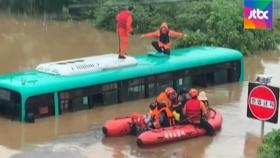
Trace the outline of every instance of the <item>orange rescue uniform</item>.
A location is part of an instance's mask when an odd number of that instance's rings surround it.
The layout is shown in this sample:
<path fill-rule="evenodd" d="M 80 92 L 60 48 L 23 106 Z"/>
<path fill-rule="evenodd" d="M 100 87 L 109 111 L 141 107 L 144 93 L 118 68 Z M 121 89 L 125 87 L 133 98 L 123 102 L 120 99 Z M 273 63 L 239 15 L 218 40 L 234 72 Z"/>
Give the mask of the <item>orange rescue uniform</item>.
<path fill-rule="evenodd" d="M 170 109 L 172 108 L 172 104 L 171 100 L 170 100 L 165 92 L 161 92 L 157 98 L 156 99 L 156 100 L 158 104 L 164 102 L 165 102 L 166 106 Z"/>
<path fill-rule="evenodd" d="M 132 20 L 133 22 L 132 13 L 128 10 L 121 10 L 116 17 L 117 23 L 117 27 L 116 32 L 118 33 L 119 39 L 119 54 L 120 56 L 124 56 L 126 54 L 126 50 L 128 46 L 128 40 L 129 32 L 130 34 L 133 30 L 132 29 Z"/>
<path fill-rule="evenodd" d="M 159 111 L 156 107 L 154 110 L 150 111 L 150 113 L 154 119 L 154 127 L 156 128 L 160 128 L 160 113 L 165 111 L 169 120 L 169 124 L 172 126 L 173 125 L 175 125 L 175 121 L 173 115 L 173 114 L 169 108 L 165 107 L 161 108 Z"/>

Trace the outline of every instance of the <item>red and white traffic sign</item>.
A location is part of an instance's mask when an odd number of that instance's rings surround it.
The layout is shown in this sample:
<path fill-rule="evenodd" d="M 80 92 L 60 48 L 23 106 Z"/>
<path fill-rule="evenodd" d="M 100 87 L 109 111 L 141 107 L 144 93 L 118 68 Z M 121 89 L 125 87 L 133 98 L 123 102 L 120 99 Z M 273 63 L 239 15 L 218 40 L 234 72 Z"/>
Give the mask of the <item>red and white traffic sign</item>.
<path fill-rule="evenodd" d="M 277 103 L 277 102 L 276 98 L 274 94 L 270 89 L 265 86 L 258 86 L 254 88 L 253 88 L 249 95 L 248 100 L 248 104 L 251 111 L 253 115 L 257 118 L 261 120 L 267 120 L 273 117 L 276 111 Z"/>
<path fill-rule="evenodd" d="M 247 101 L 249 111 L 250 109 L 250 114 L 248 115 L 248 111 L 247 114 L 248 116 L 251 115 L 253 115 L 254 118 L 265 121 L 272 119 L 275 115 L 277 115 L 276 118 L 278 117 L 278 112 L 277 114 L 278 108 L 278 102 L 279 94 L 277 94 L 276 94 L 275 90 L 272 89 L 276 87 L 272 87 L 264 85 L 252 84 L 254 85 L 249 86 L 248 100 Z M 272 122 L 275 122 L 275 120 L 272 120 Z M 279 89 L 278 88 L 278 93 L 279 93 Z M 276 121 L 277 123 L 277 118 Z"/>

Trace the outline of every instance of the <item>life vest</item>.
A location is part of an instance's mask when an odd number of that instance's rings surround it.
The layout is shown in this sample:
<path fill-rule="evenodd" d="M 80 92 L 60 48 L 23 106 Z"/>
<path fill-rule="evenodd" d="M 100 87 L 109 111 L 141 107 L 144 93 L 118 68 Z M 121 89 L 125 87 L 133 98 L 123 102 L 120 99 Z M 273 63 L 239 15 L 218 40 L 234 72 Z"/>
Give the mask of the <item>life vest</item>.
<path fill-rule="evenodd" d="M 166 34 L 160 33 L 159 41 L 164 44 L 166 44 L 170 42 L 169 36 L 169 32 L 168 30 Z"/>
<path fill-rule="evenodd" d="M 123 10 L 122 12 L 121 10 L 117 16 L 117 27 L 119 28 L 128 29 L 125 27 L 127 27 L 126 23 L 127 25 L 127 20 L 129 16 L 132 16 L 131 12 L 127 10 Z"/>
<path fill-rule="evenodd" d="M 191 122 L 196 124 L 200 123 L 202 113 L 201 110 L 200 105 L 200 101 L 196 99 L 192 99 L 188 101 L 187 101 L 185 105 L 186 106 L 185 109 L 185 114 L 188 116 L 186 116 L 189 122 L 190 120 Z"/>
<path fill-rule="evenodd" d="M 161 109 L 156 112 L 158 113 L 155 113 L 154 118 L 155 122 L 158 126 L 159 128 L 160 122 L 160 115 L 163 111 L 164 112 L 166 113 L 169 120 L 169 123 L 172 127 L 172 125 L 175 125 L 173 114 L 169 108 L 165 107 L 161 108 Z"/>
<path fill-rule="evenodd" d="M 156 101 L 158 104 L 162 102 L 165 102 L 166 106 L 171 109 L 172 105 L 172 103 L 170 99 L 168 97 L 165 92 L 161 92 L 160 94 L 156 99 Z"/>
<path fill-rule="evenodd" d="M 158 112 L 158 108 L 157 107 L 152 110 L 150 110 L 149 114 L 153 117 L 155 117 L 156 116 Z"/>

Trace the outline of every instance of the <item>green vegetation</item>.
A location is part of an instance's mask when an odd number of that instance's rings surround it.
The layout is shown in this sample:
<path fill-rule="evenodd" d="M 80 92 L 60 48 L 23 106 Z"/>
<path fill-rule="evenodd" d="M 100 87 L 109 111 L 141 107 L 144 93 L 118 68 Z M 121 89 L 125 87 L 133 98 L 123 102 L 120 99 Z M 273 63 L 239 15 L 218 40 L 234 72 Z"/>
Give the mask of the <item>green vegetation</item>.
<path fill-rule="evenodd" d="M 244 30 L 243 25 L 243 0 L 214 0 L 208 1 L 200 0 L 198 1 L 182 1 L 175 3 L 154 3 L 148 4 L 134 1 L 135 10 L 133 10 L 134 22 L 134 28 L 135 32 L 141 33 L 154 30 L 164 21 L 168 22 L 170 27 L 175 30 L 182 31 L 190 35 L 189 38 L 179 40 L 176 44 L 177 47 L 187 47 L 193 45 L 208 45 L 225 47 L 237 49 L 241 51 L 245 54 L 249 54 L 255 52 L 263 50 L 275 49 L 280 42 L 280 29 L 279 21 L 275 24 L 275 28 L 272 30 Z M 94 22 L 98 28 L 115 31 L 115 17 L 117 13 L 123 6 L 115 6 L 112 4 L 117 3 L 116 0 L 107 0 L 102 7 L 99 7 L 96 11 L 96 19 Z M 132 0 L 118 0 L 118 2 L 127 2 Z"/>
<path fill-rule="evenodd" d="M 258 151 L 258 158 L 279 158 L 280 156 L 280 129 L 276 130 L 274 130 L 266 135 L 263 142 Z"/>

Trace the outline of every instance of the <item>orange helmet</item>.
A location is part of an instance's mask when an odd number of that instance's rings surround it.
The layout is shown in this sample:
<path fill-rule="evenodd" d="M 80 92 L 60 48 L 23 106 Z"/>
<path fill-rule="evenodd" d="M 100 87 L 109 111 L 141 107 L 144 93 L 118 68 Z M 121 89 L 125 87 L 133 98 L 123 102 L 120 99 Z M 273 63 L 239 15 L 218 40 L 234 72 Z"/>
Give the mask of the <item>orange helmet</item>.
<path fill-rule="evenodd" d="M 166 95 L 168 96 L 173 93 L 176 93 L 174 89 L 171 87 L 167 87 L 165 90 Z"/>
<path fill-rule="evenodd" d="M 198 90 L 193 88 L 192 87 L 189 91 L 189 94 L 191 98 L 197 97 L 198 95 Z"/>

